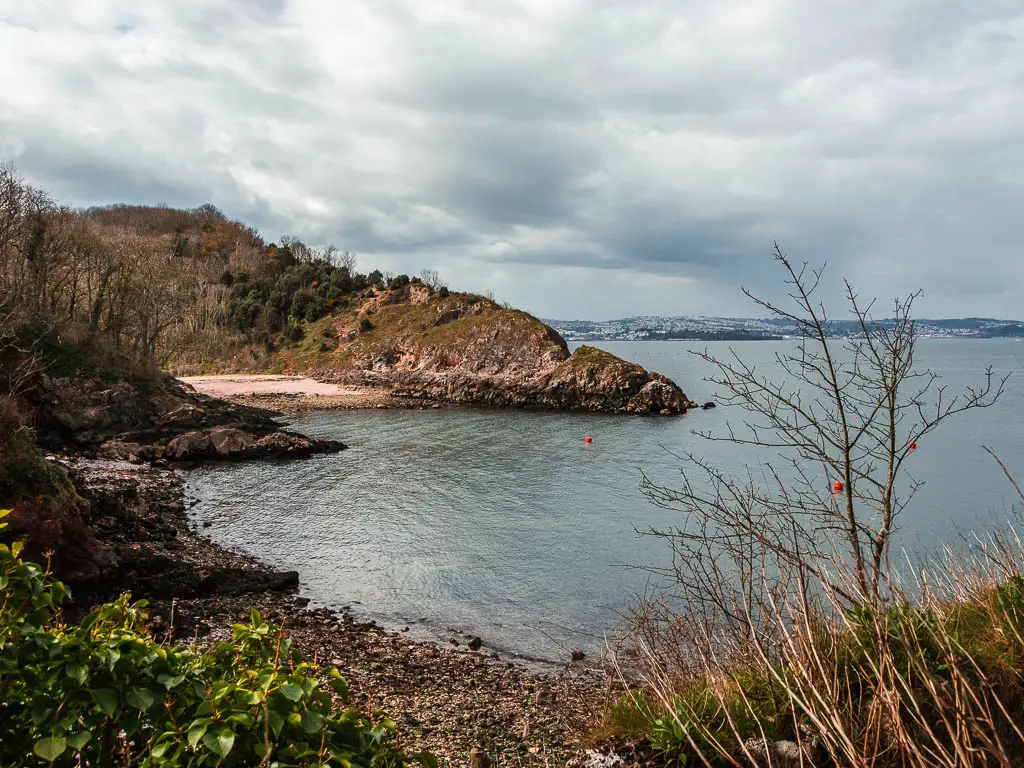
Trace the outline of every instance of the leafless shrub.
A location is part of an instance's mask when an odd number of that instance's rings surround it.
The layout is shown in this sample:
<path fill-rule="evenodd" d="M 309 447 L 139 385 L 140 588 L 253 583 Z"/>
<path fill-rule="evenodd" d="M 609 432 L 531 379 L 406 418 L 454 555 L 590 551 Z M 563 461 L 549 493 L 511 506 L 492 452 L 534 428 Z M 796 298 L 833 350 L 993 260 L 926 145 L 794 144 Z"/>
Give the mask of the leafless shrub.
<path fill-rule="evenodd" d="M 785 272 L 792 309 L 748 295 L 764 310 L 791 323 L 799 340 L 794 351 L 775 355 L 784 380 L 774 381 L 735 355 L 719 359 L 706 350 L 699 355 L 716 370 L 709 379 L 744 416 L 723 435 L 699 433 L 702 438 L 753 447 L 773 457 L 737 478 L 694 453 L 684 454 L 681 484 L 669 488 L 644 475 L 641 489 L 655 505 L 681 512 L 679 526 L 650 532 L 671 544 L 673 599 L 645 603 L 634 615 L 632 638 L 642 655 L 641 672 L 662 713 L 652 730 L 652 744 L 674 744 L 677 752 L 716 765 L 815 765 L 898 766 L 1011 765 L 1024 758 L 1024 738 L 1017 723 L 1024 699 L 1024 557 L 1016 532 L 969 542 L 967 548 L 917 562 L 906 556 L 894 566 L 890 551 L 896 523 L 920 486 L 904 465 L 920 440 L 949 418 L 996 402 L 1006 381 L 987 370 L 980 384 L 953 396 L 934 373 L 915 366 L 916 334 L 911 312 L 917 292 L 894 302 L 890 319 L 876 320 L 848 282 L 845 296 L 858 333 L 842 340 L 833 337 L 826 308 L 814 297 L 824 271 L 793 264 L 776 244 L 775 258 Z"/>

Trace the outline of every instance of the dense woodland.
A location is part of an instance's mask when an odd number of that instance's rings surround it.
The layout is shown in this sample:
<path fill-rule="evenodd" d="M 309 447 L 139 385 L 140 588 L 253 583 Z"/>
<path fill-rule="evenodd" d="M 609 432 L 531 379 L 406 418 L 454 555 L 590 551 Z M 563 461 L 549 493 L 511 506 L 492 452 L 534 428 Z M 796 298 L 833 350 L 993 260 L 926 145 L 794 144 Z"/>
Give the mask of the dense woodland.
<path fill-rule="evenodd" d="M 159 206 L 114 205 L 80 210 L 64 207 L 20 177 L 12 165 L 0 166 L 0 345 L 43 351 L 60 348 L 62 359 L 101 371 L 124 365 L 140 370 L 164 367 L 175 360 L 198 360 L 223 354 L 225 348 L 266 347 L 302 339 L 303 325 L 344 306 L 356 294 L 420 281 L 447 293 L 436 272 L 427 269 L 421 277 L 358 272 L 355 255 L 332 247 L 311 248 L 295 237 L 283 237 L 280 243 L 267 243 L 253 228 L 229 219 L 210 203 L 188 211 Z"/>

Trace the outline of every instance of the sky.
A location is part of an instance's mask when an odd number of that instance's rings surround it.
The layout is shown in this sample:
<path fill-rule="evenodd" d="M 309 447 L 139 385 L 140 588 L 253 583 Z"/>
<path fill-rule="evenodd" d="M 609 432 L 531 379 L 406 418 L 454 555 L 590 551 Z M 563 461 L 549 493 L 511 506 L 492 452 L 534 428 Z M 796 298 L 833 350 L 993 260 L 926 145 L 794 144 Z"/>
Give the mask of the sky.
<path fill-rule="evenodd" d="M 362 268 L 406 272 L 437 269 L 453 289 L 484 292 L 548 319 L 605 319 L 644 314 L 761 315 L 741 287 L 773 300 L 784 298 L 783 276 L 770 256 L 775 240 L 796 262 L 828 263 L 820 298 L 840 317 L 842 279 L 883 302 L 920 288 L 919 316 L 1024 316 L 1024 0 L 145 0 L 34 0 L 0 3 L 0 159 L 66 204 L 155 203 L 189 207 L 210 202 L 274 240 L 287 235 L 356 252 Z"/>

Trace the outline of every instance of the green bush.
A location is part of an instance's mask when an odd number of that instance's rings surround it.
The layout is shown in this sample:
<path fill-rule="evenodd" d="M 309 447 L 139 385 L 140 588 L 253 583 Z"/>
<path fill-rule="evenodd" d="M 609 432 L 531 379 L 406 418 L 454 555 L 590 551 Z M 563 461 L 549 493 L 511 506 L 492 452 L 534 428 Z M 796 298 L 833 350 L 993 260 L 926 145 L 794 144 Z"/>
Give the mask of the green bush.
<path fill-rule="evenodd" d="M 395 725 L 378 711 L 367 713 L 335 708 L 331 694 L 318 683 L 319 669 L 302 661 L 284 634 L 253 611 L 248 624 L 234 626 L 232 641 L 201 648 L 157 644 L 144 629 L 144 602 L 131 603 L 129 594 L 96 609 L 78 625 L 64 625 L 57 609 L 67 593 L 62 584 L 49 578 L 38 565 L 20 560 L 18 545 L 0 547 L 0 765 L 101 766 L 327 766 L 397 768 L 415 763 L 432 768 L 437 764 L 429 754 L 407 755 L 395 746 Z M 332 668 L 325 675 L 335 694 L 344 700 L 348 690 L 338 671 Z"/>
<path fill-rule="evenodd" d="M 721 691 L 714 690 L 705 683 L 697 682 L 687 691 L 673 700 L 671 709 L 650 723 L 647 739 L 662 764 L 677 766 L 702 763 L 700 753 L 706 756 L 738 750 L 737 734 L 744 738 L 776 740 L 793 738 L 795 721 L 790 701 L 783 690 L 769 677 L 755 672 L 742 671 L 721 684 Z"/>

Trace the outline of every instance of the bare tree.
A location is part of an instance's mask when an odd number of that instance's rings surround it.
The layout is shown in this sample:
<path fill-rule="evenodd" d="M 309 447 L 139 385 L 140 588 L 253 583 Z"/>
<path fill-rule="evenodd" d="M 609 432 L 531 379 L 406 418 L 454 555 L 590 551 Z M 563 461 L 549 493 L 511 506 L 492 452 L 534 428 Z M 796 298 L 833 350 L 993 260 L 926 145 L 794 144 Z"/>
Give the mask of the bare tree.
<path fill-rule="evenodd" d="M 423 283 L 435 291 L 441 290 L 443 288 L 447 287 L 447 283 L 442 279 L 438 271 L 434 269 L 424 269 L 420 276 Z"/>
<path fill-rule="evenodd" d="M 653 532 L 670 539 L 676 556 L 673 574 L 689 602 L 702 603 L 710 620 L 743 624 L 754 633 L 758 614 L 792 588 L 806 590 L 813 581 L 850 603 L 882 601 L 887 587 L 888 551 L 899 517 L 920 486 L 907 472 L 906 461 L 921 440 L 949 417 L 994 404 L 1005 384 L 988 369 L 979 385 L 952 396 L 934 372 L 915 367 L 917 332 L 910 312 L 919 292 L 894 301 L 891 318 L 875 321 L 872 302 L 865 303 L 845 280 L 846 302 L 857 332 L 837 339 L 825 306 L 815 298 L 824 270 L 793 264 L 776 243 L 773 256 L 785 272 L 792 306 L 782 306 L 744 291 L 763 310 L 790 323 L 799 340 L 794 351 L 775 354 L 780 380 L 773 380 L 733 352 L 721 358 L 706 350 L 698 355 L 716 371 L 707 380 L 724 392 L 723 403 L 744 412 L 741 425 L 728 424 L 725 434 L 695 433 L 706 439 L 753 447 L 769 457 L 743 477 L 733 477 L 694 453 L 685 454 L 682 487 L 672 488 L 643 477 L 642 490 L 658 506 L 681 511 L 687 516 L 677 529 Z"/>
<path fill-rule="evenodd" d="M 356 254 L 347 250 L 343 250 L 338 256 L 340 266 L 346 268 L 351 275 L 355 275 L 358 268 L 358 258 Z"/>

